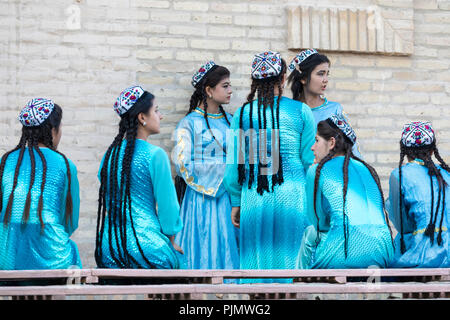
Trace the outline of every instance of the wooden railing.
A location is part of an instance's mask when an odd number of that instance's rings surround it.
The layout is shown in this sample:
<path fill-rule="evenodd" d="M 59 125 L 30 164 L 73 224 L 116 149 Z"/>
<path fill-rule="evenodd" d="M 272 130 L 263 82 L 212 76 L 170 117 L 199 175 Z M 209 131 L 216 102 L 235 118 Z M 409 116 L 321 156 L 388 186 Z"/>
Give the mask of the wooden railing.
<path fill-rule="evenodd" d="M 450 298 L 450 268 L 438 269 L 327 269 L 305 270 L 155 270 L 133 269 L 84 269 L 0 271 L 0 296 L 7 296 L 16 299 L 64 299 L 68 296 L 123 295 L 142 295 L 150 299 L 203 299 L 209 294 L 223 295 L 232 294 L 248 295 L 248 299 L 304 299 L 309 294 L 398 294 L 403 298 Z M 283 278 L 293 279 L 292 283 L 230 283 L 230 279 L 262 279 L 264 278 L 278 279 Z"/>

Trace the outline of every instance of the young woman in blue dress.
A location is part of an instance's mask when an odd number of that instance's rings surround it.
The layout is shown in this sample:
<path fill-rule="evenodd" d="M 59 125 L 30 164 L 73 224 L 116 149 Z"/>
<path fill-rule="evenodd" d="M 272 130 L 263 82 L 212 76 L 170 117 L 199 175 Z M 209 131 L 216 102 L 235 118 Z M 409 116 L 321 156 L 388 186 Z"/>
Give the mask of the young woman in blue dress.
<path fill-rule="evenodd" d="M 306 181 L 306 188 L 308 208 L 307 215 L 311 224 L 306 230 L 304 234 L 298 258 L 298 267 L 304 269 L 321 268 L 325 269 L 332 268 L 344 269 L 351 268 L 366 268 L 370 266 L 387 267 L 391 261 L 394 253 L 392 236 L 387 215 L 384 211 L 384 200 L 379 178 L 374 168 L 353 155 L 352 148 L 356 141 L 356 136 L 352 128 L 341 115 L 332 115 L 331 117 L 318 123 L 316 141 L 312 148 L 317 163 L 308 169 Z"/>
<path fill-rule="evenodd" d="M 291 72 L 287 80 L 291 85 L 291 90 L 293 99 L 304 103 L 310 107 L 314 117 L 316 125 L 321 121 L 326 119 L 333 115 L 342 115 L 349 122 L 340 103 L 334 101 L 330 101 L 324 96 L 328 85 L 330 70 L 330 60 L 326 55 L 320 54 L 316 49 L 308 49 L 301 52 L 294 57 L 288 68 Z M 353 154 L 362 159 L 357 142 L 353 147 Z"/>
<path fill-rule="evenodd" d="M 22 125 L 22 134 L 19 144 L 13 149 L 5 153 L 1 158 L 0 171 L 0 218 L 2 222 L 0 226 L 0 269 L 12 270 L 17 269 L 64 269 L 76 267 L 81 268 L 81 262 L 77 245 L 69 238 L 78 227 L 79 209 L 79 186 L 76 167 L 71 160 L 57 150 L 62 134 L 62 108 L 51 100 L 42 98 L 36 98 L 29 101 L 20 113 L 19 120 Z"/>
<path fill-rule="evenodd" d="M 449 217 L 450 209 L 450 202 L 448 198 L 450 191 L 450 169 L 441 156 L 436 145 L 436 137 L 431 123 L 418 121 L 405 124 L 402 133 L 400 143 L 400 160 L 398 168 L 392 171 L 389 182 L 389 198 L 387 202 L 387 209 L 397 231 L 395 258 L 391 266 L 403 268 L 413 267 L 424 268 L 450 268 L 449 231 L 450 221 Z M 432 159 L 433 155 L 440 164 L 436 164 Z"/>
<path fill-rule="evenodd" d="M 231 204 L 229 195 L 223 184 L 226 162 L 226 135 L 233 117 L 221 106 L 230 103 L 232 91 L 229 71 L 226 67 L 217 65 L 212 60 L 202 65 L 193 76 L 191 84 L 194 88 L 187 114 L 179 122 L 174 133 L 175 146 L 172 157 L 177 172 L 176 183 L 181 209 L 180 215 L 185 226 L 176 239 L 184 250 L 186 259 L 186 268 L 193 269 L 234 269 L 239 268 L 238 230 L 234 227 L 231 221 Z"/>
<path fill-rule="evenodd" d="M 174 269 L 182 267 L 182 250 L 174 241 L 175 236 L 183 227 L 179 214 L 179 206 L 177 201 L 175 188 L 172 181 L 169 158 L 163 149 L 146 141 L 150 135 L 159 133 L 161 116 L 155 96 L 139 86 L 133 86 L 124 90 L 117 99 L 114 105 L 114 110 L 120 117 L 118 133 L 104 155 L 99 170 L 98 177 L 100 181 L 95 256 L 98 267 L 105 268 L 145 268 Z"/>

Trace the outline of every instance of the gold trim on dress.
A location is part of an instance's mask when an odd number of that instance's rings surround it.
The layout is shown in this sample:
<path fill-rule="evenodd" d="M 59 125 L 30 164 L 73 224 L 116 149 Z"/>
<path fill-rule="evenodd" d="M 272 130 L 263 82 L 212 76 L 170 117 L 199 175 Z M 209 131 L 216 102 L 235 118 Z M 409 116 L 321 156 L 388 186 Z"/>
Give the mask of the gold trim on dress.
<path fill-rule="evenodd" d="M 418 234 L 421 234 L 425 232 L 426 228 L 418 230 L 417 230 L 413 232 L 413 234 L 414 236 Z M 439 228 L 437 226 L 435 229 L 436 234 L 437 233 L 439 232 Z M 442 231 L 447 231 L 448 229 L 446 227 L 442 227 Z"/>
<path fill-rule="evenodd" d="M 207 113 L 207 117 L 210 118 L 215 119 L 219 119 L 224 118 L 224 115 L 222 114 L 213 114 Z M 204 110 L 202 110 L 198 108 L 197 108 L 195 109 L 194 110 L 194 111 L 203 116 L 204 116 L 205 113 Z"/>

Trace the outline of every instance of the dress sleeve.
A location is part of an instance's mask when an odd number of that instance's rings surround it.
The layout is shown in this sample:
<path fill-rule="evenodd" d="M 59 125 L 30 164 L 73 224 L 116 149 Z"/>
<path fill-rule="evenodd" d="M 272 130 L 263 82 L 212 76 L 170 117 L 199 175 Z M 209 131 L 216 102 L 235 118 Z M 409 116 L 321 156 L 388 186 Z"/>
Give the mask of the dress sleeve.
<path fill-rule="evenodd" d="M 226 166 L 224 178 L 223 182 L 224 186 L 230 196 L 232 207 L 241 207 L 241 192 L 242 186 L 238 182 L 238 172 L 239 150 L 240 146 L 239 133 L 239 123 L 240 113 L 243 110 L 241 109 L 236 112 L 232 120 L 229 131 L 227 135 L 227 147 Z"/>
<path fill-rule="evenodd" d="M 314 161 L 314 155 L 311 148 L 315 141 L 316 127 L 314 117 L 310 108 L 303 104 L 302 112 L 303 116 L 304 126 L 301 139 L 301 145 L 300 149 L 302 162 L 304 165 L 305 173 Z"/>
<path fill-rule="evenodd" d="M 168 236 L 174 235 L 182 229 L 183 225 L 179 213 L 179 206 L 175 188 L 172 179 L 169 158 L 163 149 L 159 148 L 154 154 L 150 162 L 150 173 L 152 181 L 154 195 L 157 205 L 157 213 L 161 228 L 163 233 Z"/>
<path fill-rule="evenodd" d="M 72 198 L 72 217 L 68 225 L 64 224 L 66 232 L 71 236 L 78 227 L 79 216 L 80 202 L 80 198 L 79 181 L 77 175 L 77 169 L 73 162 L 68 159 L 71 178 L 70 191 L 70 195 Z M 63 221 L 64 221 L 66 202 L 63 203 L 63 209 L 60 211 L 63 212 Z M 65 186 L 65 194 L 67 194 L 68 188 L 68 180 Z"/>
<path fill-rule="evenodd" d="M 219 162 L 214 159 L 206 157 L 205 151 L 202 145 L 196 145 L 195 137 L 196 131 L 202 128 L 202 122 L 199 126 L 199 122 L 185 117 L 178 125 L 174 133 L 175 147 L 172 153 L 172 159 L 178 175 L 186 182 L 187 186 L 195 191 L 211 197 L 219 197 L 225 189 L 221 188 L 225 166 L 224 161 Z M 199 139 L 204 139 L 204 135 Z"/>

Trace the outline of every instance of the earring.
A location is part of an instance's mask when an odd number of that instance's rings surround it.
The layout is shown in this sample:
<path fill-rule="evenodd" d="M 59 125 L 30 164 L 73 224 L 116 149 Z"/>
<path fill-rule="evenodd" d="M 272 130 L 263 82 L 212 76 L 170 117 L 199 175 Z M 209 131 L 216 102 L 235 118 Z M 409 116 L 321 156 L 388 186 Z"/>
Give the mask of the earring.
<path fill-rule="evenodd" d="M 212 97 L 212 95 L 207 96 L 211 99 Z"/>
<path fill-rule="evenodd" d="M 146 126 L 146 122 L 144 121 L 142 125 L 145 127 Z"/>

